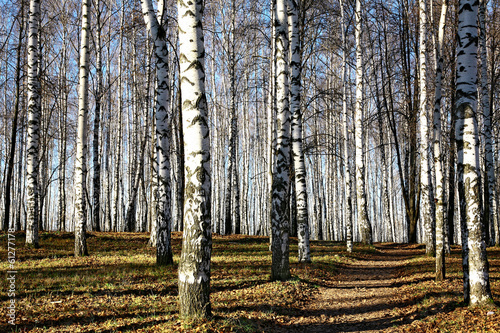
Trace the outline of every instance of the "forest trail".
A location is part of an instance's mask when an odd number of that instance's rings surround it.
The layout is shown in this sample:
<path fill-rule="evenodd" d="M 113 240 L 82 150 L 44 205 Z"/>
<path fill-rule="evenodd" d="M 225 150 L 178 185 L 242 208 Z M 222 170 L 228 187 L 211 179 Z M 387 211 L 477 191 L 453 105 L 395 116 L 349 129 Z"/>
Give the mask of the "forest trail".
<path fill-rule="evenodd" d="M 404 294 L 402 287 L 406 284 L 402 280 L 400 272 L 404 269 L 408 259 L 418 255 L 418 250 L 411 246 L 388 244 L 376 244 L 377 254 L 370 254 L 369 259 L 363 259 L 347 264 L 342 264 L 339 268 L 338 279 L 331 284 L 319 287 L 319 292 L 303 309 L 303 315 L 292 322 L 288 328 L 288 332 L 371 332 L 390 331 L 396 324 L 401 325 L 412 321 L 411 316 L 403 315 L 397 310 L 410 305 L 402 299 Z"/>

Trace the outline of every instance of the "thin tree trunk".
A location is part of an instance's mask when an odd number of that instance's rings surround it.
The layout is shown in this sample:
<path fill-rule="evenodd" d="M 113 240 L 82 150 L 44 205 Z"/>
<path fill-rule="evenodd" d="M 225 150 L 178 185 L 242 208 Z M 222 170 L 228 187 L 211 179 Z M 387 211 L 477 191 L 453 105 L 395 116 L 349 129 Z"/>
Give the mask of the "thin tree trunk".
<path fill-rule="evenodd" d="M 360 229 L 361 237 L 361 242 L 365 244 L 372 244 L 372 233 L 371 226 L 368 215 L 365 179 L 366 181 L 363 148 L 364 144 L 363 125 L 363 69 L 362 46 L 362 23 L 361 0 L 356 0 L 356 9 L 355 13 L 356 21 L 355 33 L 356 45 L 356 103 L 354 116 L 355 120 L 356 162 L 356 176 L 357 198 L 358 225 Z"/>
<path fill-rule="evenodd" d="M 441 97 L 442 97 L 441 88 L 443 61 L 443 57 L 442 52 L 444 43 L 444 37 L 448 0 L 443 0 L 438 30 L 438 39 L 435 47 L 436 57 L 436 78 L 435 97 L 433 127 L 433 144 L 434 156 L 435 178 L 436 218 L 436 281 L 442 281 L 445 277 L 445 248 L 444 244 L 445 230 L 445 184 L 443 162 L 444 158 L 441 151 Z"/>
<path fill-rule="evenodd" d="M 429 130 L 428 119 L 427 96 L 427 63 L 426 59 L 427 53 L 427 49 L 426 45 L 427 39 L 427 0 L 419 0 L 419 70 L 419 91 L 420 95 L 419 99 L 420 103 L 419 109 L 420 129 L 420 144 L 419 148 L 420 158 L 420 182 L 421 204 L 420 213 L 421 220 L 424 230 L 426 249 L 426 253 L 433 256 L 435 252 L 433 237 L 433 220 L 431 212 L 431 187 L 429 161 L 430 152 L 429 147 Z"/>
<path fill-rule="evenodd" d="M 79 105 L 77 139 L 77 148 L 75 166 L 75 213 L 76 217 L 75 224 L 75 256 L 84 256 L 88 255 L 86 236 L 87 217 L 86 198 L 86 183 L 87 167 L 86 163 L 87 155 L 87 136 L 88 102 L 88 84 L 89 62 L 90 7 L 91 0 L 82 0 L 82 25 L 81 34 L 79 84 Z"/>
<path fill-rule="evenodd" d="M 233 221 L 233 212 L 239 211 L 239 201 L 234 200 L 233 196 L 238 196 L 240 195 L 232 192 L 238 190 L 233 186 L 238 184 L 237 173 L 237 165 L 236 161 L 238 124 L 236 98 L 236 75 L 235 71 L 236 67 L 235 40 L 235 35 L 236 5 L 234 0 L 231 0 L 231 35 L 228 39 L 229 63 L 230 95 L 230 130 L 228 156 L 228 171 L 225 204 L 226 213 L 225 214 L 225 235 L 231 234 L 236 221 Z"/>
<path fill-rule="evenodd" d="M 484 223 L 487 234 L 492 234 L 487 231 L 496 225 L 498 217 L 495 213 L 496 209 L 495 186 L 496 186 L 492 144 L 492 129 L 491 120 L 492 112 L 489 104 L 487 59 L 486 38 L 485 17 L 486 5 L 485 0 L 479 0 L 479 30 L 480 28 L 479 42 L 481 66 L 481 80 L 479 102 L 483 116 L 483 129 L 482 134 L 484 145 L 484 162 L 486 173 L 484 188 L 485 199 L 484 202 Z M 494 237 L 485 240 L 489 243 L 494 243 Z M 495 89 L 492 85 L 490 89 Z"/>
<path fill-rule="evenodd" d="M 123 92 L 122 88 L 123 82 L 122 78 L 123 74 L 122 62 L 123 54 L 123 37 L 125 9 L 123 0 L 120 15 L 121 27 L 119 37 L 118 72 L 118 104 L 117 108 L 118 118 L 117 144 L 116 151 L 114 190 L 115 198 L 113 208 L 112 231 L 118 231 L 119 225 L 120 198 L 121 176 L 120 172 L 121 160 L 122 131 L 123 97 Z"/>
<path fill-rule="evenodd" d="M 308 207 L 307 202 L 306 179 L 306 173 L 304 156 L 302 144 L 302 122 L 301 99 L 301 69 L 302 63 L 301 54 L 302 54 L 300 38 L 299 15 L 300 0 L 288 0 L 288 13 L 291 57 L 290 66 L 291 71 L 290 76 L 290 112 L 292 115 L 292 151 L 295 175 L 294 173 L 295 188 L 296 208 L 298 247 L 298 262 L 311 262 L 309 238 Z"/>
<path fill-rule="evenodd" d="M 346 212 L 345 210 L 346 219 L 345 223 L 346 229 L 346 242 L 347 252 L 351 253 L 353 248 L 352 239 L 352 210 L 351 169 L 349 163 L 349 134 L 347 100 L 347 80 L 348 76 L 347 63 L 347 46 L 345 12 L 345 5 L 344 0 L 340 0 L 341 29 L 342 31 L 342 117 L 344 118 L 343 125 L 344 144 L 343 147 L 344 154 L 343 158 L 344 174 L 345 174 L 344 191 L 346 206 Z"/>
<path fill-rule="evenodd" d="M 101 24 L 101 0 L 96 0 L 96 67 L 97 85 L 95 97 L 94 127 L 93 130 L 93 198 L 92 229 L 95 231 L 101 231 L 100 222 L 100 208 L 101 176 L 101 169 L 99 151 L 99 137 L 103 87 L 102 55 L 101 36 L 102 27 Z"/>
<path fill-rule="evenodd" d="M 68 63 L 67 50 L 67 38 L 66 40 L 67 32 L 65 27 L 64 29 L 64 39 L 62 52 L 61 67 L 60 87 L 62 91 L 60 101 L 61 105 L 60 109 L 59 126 L 60 133 L 59 150 L 59 218 L 59 231 L 66 231 L 66 175 L 67 142 L 67 127 L 68 99 L 67 76 L 67 67 Z"/>

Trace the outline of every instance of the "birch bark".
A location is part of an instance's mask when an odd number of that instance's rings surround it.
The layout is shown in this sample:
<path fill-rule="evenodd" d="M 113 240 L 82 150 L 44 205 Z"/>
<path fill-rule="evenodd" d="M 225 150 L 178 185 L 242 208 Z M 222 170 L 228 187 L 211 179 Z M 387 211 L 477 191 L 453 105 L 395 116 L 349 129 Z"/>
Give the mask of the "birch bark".
<path fill-rule="evenodd" d="M 202 26 L 203 0 L 197 0 L 186 2 L 178 0 L 178 9 L 180 67 L 185 163 L 185 170 L 184 227 L 181 258 L 178 271 L 179 279 L 179 293 L 180 317 L 185 319 L 192 318 L 205 318 L 211 316 L 210 293 L 210 263 L 212 246 L 211 215 L 210 196 L 211 192 L 210 169 L 210 141 L 207 115 L 208 111 L 205 90 L 204 56 L 205 52 Z"/>
<path fill-rule="evenodd" d="M 479 146 L 477 112 L 477 57 L 478 35 L 477 29 L 478 9 L 478 2 L 473 0 L 461 0 L 459 4 L 458 39 L 457 64 L 457 79 L 456 134 L 458 159 L 457 163 L 458 185 L 461 194 L 460 199 L 462 225 L 466 227 L 466 242 L 464 259 L 468 264 L 468 269 L 464 270 L 465 290 L 465 299 L 471 305 L 492 305 L 492 299 L 489 280 L 489 270 L 486 252 L 486 246 L 483 236 L 483 224 L 481 220 L 482 212 L 480 202 L 481 188 L 479 168 Z"/>
<path fill-rule="evenodd" d="M 441 142 L 442 138 L 441 131 L 441 102 L 442 94 L 441 89 L 443 62 L 443 56 L 442 51 L 443 47 L 446 18 L 448 4 L 448 0 L 442 0 L 441 12 L 438 29 L 438 37 L 435 48 L 436 58 L 435 100 L 434 106 L 433 133 L 434 166 L 435 170 L 435 195 L 436 209 L 435 213 L 436 227 L 436 281 L 442 281 L 445 277 L 445 248 L 444 244 L 445 228 L 445 209 L 446 205 L 445 200 L 445 184 L 443 163 L 444 157 L 441 150 Z"/>
<path fill-rule="evenodd" d="M 87 144 L 88 100 L 88 84 L 89 62 L 90 7 L 91 0 L 82 0 L 82 20 L 79 71 L 79 92 L 77 142 L 77 147 L 75 165 L 75 256 L 84 256 L 88 255 L 86 236 L 87 218 L 86 195 L 87 155 Z"/>
<path fill-rule="evenodd" d="M 355 20 L 356 20 L 355 28 L 356 50 L 356 98 L 354 115 L 355 123 L 355 137 L 356 155 L 355 159 L 356 169 L 357 207 L 357 218 L 361 236 L 361 242 L 367 244 L 372 244 L 372 230 L 368 215 L 366 193 L 364 156 L 363 151 L 364 142 L 363 115 L 363 80 L 362 33 L 362 23 L 361 0 L 356 0 Z"/>
<path fill-rule="evenodd" d="M 156 248 L 157 246 L 157 265 L 166 265 L 173 264 L 173 259 L 171 247 L 171 227 L 172 223 L 171 200 L 170 161 L 170 144 L 169 135 L 170 123 L 169 119 L 170 111 L 170 94 L 168 61 L 169 61 L 167 45 L 165 40 L 166 32 L 163 26 L 159 24 L 151 0 L 142 0 L 142 8 L 145 22 L 152 37 L 154 42 L 154 49 L 156 57 L 156 86 L 155 107 L 156 129 L 156 154 L 158 161 L 157 176 L 158 174 L 156 228 L 157 236 Z M 160 7 L 165 11 L 165 6 Z M 162 11 L 161 15 L 166 17 Z"/>
<path fill-rule="evenodd" d="M 311 262 L 310 253 L 309 234 L 308 211 L 306 185 L 306 173 L 304 155 L 302 145 L 302 122 L 301 99 L 301 68 L 302 64 L 299 19 L 299 8 L 301 4 L 301 0 L 288 0 L 288 12 L 290 47 L 290 67 L 291 71 L 290 76 L 290 112 L 292 116 L 292 150 L 295 175 L 296 218 L 297 222 L 298 252 L 298 258 L 299 262 Z"/>
<path fill-rule="evenodd" d="M 39 155 L 40 133 L 40 122 L 41 118 L 40 111 L 40 86 L 38 69 L 39 55 L 39 46 L 40 2 L 39 0 L 31 0 L 29 9 L 28 46 L 28 130 L 27 153 L 27 201 L 26 244 L 38 248 L 39 246 L 38 226 L 39 218 Z"/>
<path fill-rule="evenodd" d="M 421 205 L 420 210 L 420 217 L 424 230 L 426 249 L 426 253 L 432 255 L 435 253 L 431 209 L 431 187 L 429 161 L 430 152 L 429 147 L 429 130 L 428 119 L 427 96 L 427 49 L 426 45 L 427 39 L 427 4 L 426 0 L 419 0 L 419 17 L 420 21 L 419 26 L 419 87 L 420 96 L 419 98 L 420 140 L 419 150 L 420 156 L 420 191 L 421 195 L 420 200 Z"/>
<path fill-rule="evenodd" d="M 275 20 L 274 20 L 276 36 L 274 41 L 276 44 L 276 73 L 277 77 L 276 84 L 277 128 L 277 139 L 275 171 L 273 175 L 272 194 L 272 207 L 271 216 L 272 238 L 271 246 L 272 254 L 271 280 L 286 280 L 290 278 L 289 257 L 289 234 L 288 201 L 287 195 L 289 194 L 290 138 L 290 124 L 288 72 L 288 54 L 289 50 L 288 33 L 287 6 L 287 0 L 277 0 L 275 7 Z"/>

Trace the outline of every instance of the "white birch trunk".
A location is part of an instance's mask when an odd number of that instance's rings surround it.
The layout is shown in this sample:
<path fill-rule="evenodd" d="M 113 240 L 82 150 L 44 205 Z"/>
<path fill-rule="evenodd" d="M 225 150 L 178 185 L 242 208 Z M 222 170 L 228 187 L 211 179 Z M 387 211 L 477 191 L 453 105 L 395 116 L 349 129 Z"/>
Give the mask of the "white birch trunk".
<path fill-rule="evenodd" d="M 88 255 L 86 239 L 87 215 L 86 200 L 87 148 L 88 96 L 89 51 L 90 17 L 90 10 L 91 0 L 82 0 L 82 19 L 81 38 L 79 68 L 79 97 L 78 110 L 77 147 L 75 165 L 75 256 L 84 256 Z"/>
<path fill-rule="evenodd" d="M 275 41 L 276 35 L 276 28 L 273 22 L 271 25 L 271 56 L 270 67 L 268 101 L 267 118 L 267 130 L 268 134 L 267 151 L 268 160 L 267 171 L 267 182 L 268 198 L 267 202 L 268 206 L 268 218 L 264 228 L 265 234 L 270 236 L 270 248 L 271 250 L 272 238 L 272 226 L 270 222 L 271 221 L 272 207 L 272 190 L 274 167 L 274 163 L 276 131 L 276 50 L 276 45 Z M 271 21 L 274 22 L 275 16 L 275 11 L 276 1 L 272 0 L 271 11 Z"/>
<path fill-rule="evenodd" d="M 277 77 L 276 84 L 277 128 L 277 139 L 275 171 L 273 175 L 271 224 L 272 228 L 272 240 L 271 244 L 272 254 L 271 280 L 286 280 L 290 278 L 289 257 L 289 220 L 287 212 L 289 189 L 290 143 L 290 117 L 288 93 L 289 93 L 288 78 L 288 56 L 289 48 L 288 35 L 287 4 L 287 0 L 277 0 L 275 8 L 275 20 L 274 20 L 276 35 L 274 42 L 276 43 L 276 73 Z"/>
<path fill-rule="evenodd" d="M 492 299 L 489 281 L 489 272 L 485 242 L 483 238 L 483 225 L 481 219 L 482 213 L 480 203 L 481 188 L 479 168 L 479 145 L 477 115 L 477 52 L 478 34 L 477 30 L 478 2 L 471 0 L 461 0 L 459 7 L 457 66 L 457 85 L 456 134 L 458 159 L 457 164 L 458 186 L 462 194 L 460 198 L 462 225 L 466 226 L 466 242 L 464 259 L 469 269 L 464 271 L 465 300 L 471 305 L 492 305 Z"/>
<path fill-rule="evenodd" d="M 368 214 L 366 194 L 365 173 L 365 167 L 363 155 L 364 138 L 363 131 L 363 74 L 362 41 L 362 25 L 361 0 L 356 0 L 355 20 L 356 20 L 355 32 L 356 46 L 356 98 L 354 115 L 355 123 L 355 137 L 356 155 L 355 159 L 356 169 L 357 207 L 357 220 L 361 236 L 361 242 L 367 244 L 372 244 L 372 232 Z"/>
<path fill-rule="evenodd" d="M 189 2 L 178 1 L 180 69 L 185 157 L 185 176 L 184 227 L 181 258 L 178 271 L 179 281 L 180 318 L 205 318 L 211 316 L 210 293 L 210 265 L 212 242 L 210 203 L 211 186 L 210 177 L 210 141 L 207 115 L 208 111 L 205 90 L 204 58 L 205 52 L 202 26 L 203 0 L 197 0 Z"/>
<path fill-rule="evenodd" d="M 433 255 L 435 251 L 434 247 L 431 208 L 431 193 L 430 186 L 431 188 L 429 161 L 430 150 L 429 149 L 429 129 L 428 120 L 427 97 L 427 60 L 426 62 L 427 50 L 426 44 L 427 38 L 427 5 L 426 0 L 419 0 L 419 16 L 420 20 L 419 27 L 419 85 L 420 98 L 419 113 L 420 125 L 419 129 L 420 133 L 420 143 L 419 147 L 420 159 L 420 189 L 421 193 L 420 202 L 420 217 L 424 232 L 424 239 L 426 246 L 426 253 Z"/>
<path fill-rule="evenodd" d="M 346 28 L 344 7 L 345 5 L 344 0 L 340 0 L 341 19 L 342 41 L 343 48 L 342 53 L 342 104 L 343 126 L 344 143 L 343 148 L 344 153 L 343 160 L 343 164 L 345 175 L 344 191 L 346 204 L 346 212 L 345 210 L 346 218 L 345 222 L 346 230 L 346 245 L 348 253 L 353 251 L 353 226 L 352 215 L 351 179 L 349 159 L 349 137 L 348 122 L 347 91 L 347 83 L 346 81 L 348 77 L 347 58 Z"/>
<path fill-rule="evenodd" d="M 40 4 L 40 0 L 31 0 L 29 9 L 28 46 L 28 124 L 27 159 L 27 196 L 26 245 L 38 248 L 39 246 L 38 224 L 39 218 L 39 186 L 38 182 L 39 174 L 39 152 L 41 115 L 40 108 L 40 85 L 38 69 L 39 55 L 39 46 Z"/>
<path fill-rule="evenodd" d="M 291 72 L 290 79 L 290 112 L 292 115 L 292 147 L 295 176 L 296 211 L 297 219 L 298 257 L 299 262 L 311 262 L 310 253 L 307 196 L 306 187 L 306 173 L 304 157 L 302 145 L 302 122 L 301 99 L 301 54 L 299 18 L 298 8 L 300 7 L 300 0 L 288 0 L 288 12 L 291 60 L 290 65 Z"/>
<path fill-rule="evenodd" d="M 445 183 L 443 162 L 445 157 L 442 155 L 440 143 L 442 139 L 441 132 L 441 100 L 442 96 L 441 87 L 443 63 L 443 58 L 442 51 L 443 47 L 446 17 L 448 4 L 448 0 L 442 0 L 442 6 L 438 29 L 438 39 L 435 47 L 436 57 L 436 77 L 433 128 L 433 145 L 434 157 L 435 179 L 435 187 L 436 209 L 435 213 L 436 229 L 436 281 L 442 281 L 445 277 L 445 248 L 444 244 L 445 230 Z"/>
<path fill-rule="evenodd" d="M 171 246 L 171 227 L 172 223 L 171 200 L 170 167 L 170 160 L 169 156 L 170 152 L 169 132 L 170 124 L 169 118 L 170 108 L 170 94 L 168 60 L 169 61 L 167 45 L 165 39 L 166 31 L 159 23 L 154 10 L 151 0 L 142 0 L 142 8 L 145 22 L 152 37 L 154 42 L 154 49 L 156 57 L 156 86 L 155 107 L 157 151 L 158 167 L 157 173 L 158 177 L 157 198 L 156 228 L 157 236 L 157 265 L 166 265 L 173 264 L 173 260 Z"/>
<path fill-rule="evenodd" d="M 120 29 L 119 40 L 118 63 L 118 104 L 117 108 L 118 118 L 117 140 L 115 168 L 114 183 L 114 193 L 113 214 L 111 231 L 118 231 L 119 225 L 120 198 L 121 178 L 120 172 L 121 168 L 122 123 L 123 115 L 122 117 L 123 109 L 123 90 L 122 85 L 123 81 L 122 78 L 123 70 L 122 66 L 123 52 L 123 37 L 125 9 L 123 0 L 120 12 Z"/>

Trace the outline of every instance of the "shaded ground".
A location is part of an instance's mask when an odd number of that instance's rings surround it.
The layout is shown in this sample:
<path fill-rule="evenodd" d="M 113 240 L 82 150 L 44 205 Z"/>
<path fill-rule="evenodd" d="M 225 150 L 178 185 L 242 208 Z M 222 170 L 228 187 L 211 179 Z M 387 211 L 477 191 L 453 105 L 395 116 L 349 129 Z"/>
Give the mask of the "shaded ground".
<path fill-rule="evenodd" d="M 282 328 L 283 332 L 430 332 L 500 332 L 500 312 L 498 308 L 470 309 L 462 304 L 461 278 L 452 271 L 451 277 L 441 283 L 434 283 L 433 266 L 435 260 L 424 256 L 418 245 L 384 244 L 377 244 L 375 254 L 344 264 L 338 265 L 338 273 L 335 280 L 330 281 L 319 288 L 317 295 L 304 306 L 299 316 L 291 316 L 289 322 Z M 492 257 L 493 271 L 497 272 L 498 263 L 497 256 Z M 492 284 L 498 287 L 498 274 L 493 273 L 497 278 L 492 277 Z M 456 265 L 459 258 L 456 256 L 448 260 Z M 497 292 L 494 298 L 498 300 L 498 288 L 494 288 Z"/>
<path fill-rule="evenodd" d="M 405 266 L 406 261 L 419 254 L 414 249 L 391 245 L 377 245 L 379 252 L 373 255 L 367 260 L 360 260 L 350 264 L 341 266 L 336 280 L 331 287 L 321 287 L 317 296 L 304 307 L 304 314 L 300 318 L 298 322 L 293 325 L 297 331 L 320 332 L 353 332 L 357 331 L 374 332 L 412 321 L 407 315 L 402 316 L 393 310 L 406 306 L 405 301 L 401 299 L 399 289 L 403 283 L 399 273 Z"/>
<path fill-rule="evenodd" d="M 80 258 L 73 257 L 73 236 L 69 233 L 41 233 L 41 249 L 25 248 L 23 233 L 16 233 L 16 327 L 8 325 L 7 311 L 0 311 L 0 332 L 314 332 L 500 332 L 500 310 L 488 308 L 470 309 L 462 304 L 462 281 L 459 247 L 453 247 L 451 255 L 447 257 L 447 281 L 438 284 L 434 282 L 434 259 L 424 255 L 424 250 L 418 246 L 390 244 L 378 244 L 373 247 L 356 244 L 353 253 L 346 253 L 344 243 L 321 241 L 313 241 L 311 246 L 313 263 L 309 265 L 298 264 L 296 257 L 296 240 L 292 239 L 290 251 L 292 279 L 286 282 L 269 282 L 271 260 L 266 237 L 231 236 L 213 236 L 211 299 L 214 319 L 206 321 L 186 324 L 179 320 L 177 306 L 177 265 L 159 268 L 155 264 L 155 250 L 146 246 L 149 235 L 142 233 L 90 233 L 88 241 L 90 257 Z M 491 247 L 488 251 L 491 287 L 496 300 L 500 299 L 500 249 Z M 8 271 L 6 247 L 7 235 L 0 233 L 0 269 Z M 174 263 L 178 262 L 182 235 L 174 232 L 173 240 Z M 10 298 L 6 295 L 6 278 L 1 281 L 0 306 L 6 310 Z"/>

